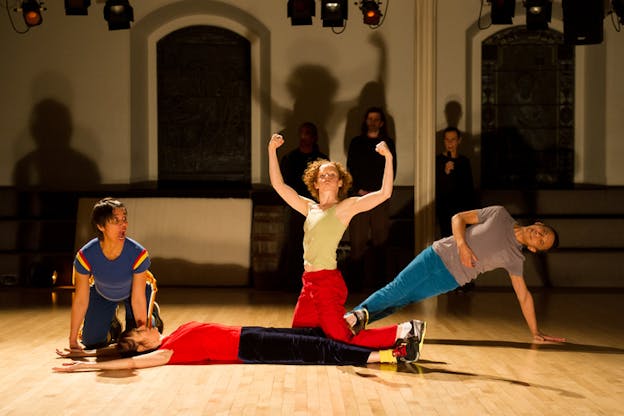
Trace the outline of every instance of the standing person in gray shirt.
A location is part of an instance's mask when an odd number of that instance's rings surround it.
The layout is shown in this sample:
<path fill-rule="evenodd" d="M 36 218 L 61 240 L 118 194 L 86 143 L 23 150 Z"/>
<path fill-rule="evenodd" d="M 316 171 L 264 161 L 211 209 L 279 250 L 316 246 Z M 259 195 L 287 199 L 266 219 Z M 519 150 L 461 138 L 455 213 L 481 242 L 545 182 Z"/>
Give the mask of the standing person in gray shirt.
<path fill-rule="evenodd" d="M 565 338 L 555 337 L 544 334 L 538 328 L 532 295 L 528 291 L 523 275 L 523 263 L 525 258 L 521 251 L 523 246 L 533 252 L 545 251 L 557 246 L 558 236 L 555 230 L 539 221 L 529 226 L 519 226 L 503 206 L 489 206 L 481 209 L 461 212 L 452 217 L 452 236 L 435 241 L 432 245 L 424 250 L 401 271 L 394 280 L 373 294 L 345 315 L 345 319 L 355 334 L 369 323 L 382 318 L 409 304 L 450 291 L 477 278 L 479 274 L 499 268 L 504 268 L 509 274 L 524 317 L 535 341 L 565 342 Z"/>

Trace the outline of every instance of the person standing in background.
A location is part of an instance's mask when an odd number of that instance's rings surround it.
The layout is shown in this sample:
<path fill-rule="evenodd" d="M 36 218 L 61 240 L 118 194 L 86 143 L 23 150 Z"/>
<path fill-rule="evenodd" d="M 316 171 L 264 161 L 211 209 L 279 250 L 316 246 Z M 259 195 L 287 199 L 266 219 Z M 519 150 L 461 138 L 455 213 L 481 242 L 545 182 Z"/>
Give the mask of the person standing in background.
<path fill-rule="evenodd" d="M 281 158 L 280 167 L 285 183 L 296 190 L 298 194 L 313 199 L 303 179 L 303 174 L 309 163 L 319 159 L 328 159 L 327 155 L 321 152 L 318 145 L 318 131 L 316 125 L 310 122 L 305 122 L 300 125 L 298 130 L 299 138 L 299 145 Z M 289 206 L 288 210 L 284 244 L 280 261 L 280 269 L 284 277 L 284 286 L 290 291 L 297 292 L 301 291 L 301 280 L 292 279 L 292 276 L 299 276 L 303 274 L 303 247 L 302 243 L 304 234 L 303 227 L 305 218 Z"/>
<path fill-rule="evenodd" d="M 444 152 L 436 156 L 436 212 L 442 238 L 452 235 L 451 224 L 451 219 L 454 214 L 476 208 L 477 206 L 470 160 L 465 156 L 459 154 L 458 148 L 462 140 L 460 131 L 455 127 L 448 127 L 443 131 Z"/>
<path fill-rule="evenodd" d="M 312 198 L 303 179 L 303 174 L 309 163 L 318 159 L 328 159 L 328 156 L 320 151 L 318 144 L 318 131 L 316 125 L 310 122 L 305 122 L 300 125 L 298 130 L 299 136 L 299 144 L 297 148 L 292 150 L 282 157 L 280 164 L 281 170 L 285 183 L 297 190 L 297 194 Z"/>
<path fill-rule="evenodd" d="M 360 213 L 352 219 L 349 228 L 349 236 L 351 248 L 349 267 L 347 271 L 347 279 L 351 290 L 358 290 L 364 286 L 379 287 L 387 281 L 386 261 L 387 253 L 387 244 L 390 228 L 389 210 L 390 204 L 389 200 L 368 211 Z M 375 150 L 376 146 L 382 141 L 386 143 L 392 155 L 393 165 L 393 172 L 396 172 L 396 157 L 395 142 L 387 135 L 385 112 L 379 107 L 370 107 L 365 113 L 360 135 L 352 139 L 348 150 L 347 167 L 353 178 L 352 195 L 361 196 L 380 188 L 384 171 L 384 159 Z M 372 262 L 371 267 L 365 267 L 364 261 L 368 257 Z M 368 250 L 369 240 L 372 247 Z"/>

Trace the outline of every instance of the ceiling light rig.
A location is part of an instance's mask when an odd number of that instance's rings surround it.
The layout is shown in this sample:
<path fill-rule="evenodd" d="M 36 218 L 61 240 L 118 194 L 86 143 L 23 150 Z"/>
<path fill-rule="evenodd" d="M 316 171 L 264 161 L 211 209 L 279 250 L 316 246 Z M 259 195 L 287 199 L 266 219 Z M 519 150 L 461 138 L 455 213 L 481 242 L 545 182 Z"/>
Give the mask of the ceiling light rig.
<path fill-rule="evenodd" d="M 491 24 L 496 25 L 512 24 L 514 22 L 512 20 L 515 15 L 515 0 L 490 0 L 491 6 Z"/>
<path fill-rule="evenodd" d="M 21 34 L 25 34 L 33 27 L 41 25 L 43 21 L 42 12 L 47 10 L 42 0 L 17 0 L 14 7 L 9 7 L 7 3 L 5 5 L 11 26 L 14 32 Z M 19 14 L 18 13 L 22 15 L 22 18 L 26 28 L 17 27 L 22 25 L 16 25 L 15 14 Z"/>
<path fill-rule="evenodd" d="M 381 18 L 383 15 L 381 12 L 380 7 L 381 1 L 377 0 L 362 0 L 359 7 L 362 12 L 363 16 L 363 23 L 367 25 L 372 26 L 379 27 L 382 23 Z"/>
<path fill-rule="evenodd" d="M 312 25 L 312 17 L 315 16 L 315 0 L 288 0 L 287 5 L 287 17 L 291 19 L 291 25 L 295 26 L 302 25 Z"/>
<path fill-rule="evenodd" d="M 551 21 L 552 11 L 552 0 L 523 0 L 526 11 L 526 25 L 528 30 L 544 30 L 548 29 L 548 25 Z"/>
<path fill-rule="evenodd" d="M 79 15 L 81 16 L 88 15 L 88 9 L 91 4 L 90 0 L 64 0 L 65 8 L 65 15 Z"/>
<path fill-rule="evenodd" d="M 133 9 L 128 0 L 107 0 L 105 4 L 103 12 L 105 20 L 107 21 L 109 30 L 121 30 L 130 28 L 130 22 L 134 21 Z"/>
<path fill-rule="evenodd" d="M 339 27 L 345 27 L 345 22 L 348 18 L 348 7 L 347 0 L 321 0 L 321 18 L 323 22 L 323 27 L 330 27 L 334 28 Z"/>
<path fill-rule="evenodd" d="M 583 0 L 563 0 L 562 4 L 563 12 L 563 26 L 564 42 L 568 44 L 579 45 L 599 44 L 603 42 L 604 36 L 604 22 L 605 12 L 604 3 L 600 2 L 587 2 Z"/>
<path fill-rule="evenodd" d="M 43 2 L 35 0 L 23 0 L 19 9 L 22 13 L 24 21 L 28 28 L 36 26 L 41 25 L 43 20 L 42 15 L 42 11 L 46 10 L 43 6 Z"/>

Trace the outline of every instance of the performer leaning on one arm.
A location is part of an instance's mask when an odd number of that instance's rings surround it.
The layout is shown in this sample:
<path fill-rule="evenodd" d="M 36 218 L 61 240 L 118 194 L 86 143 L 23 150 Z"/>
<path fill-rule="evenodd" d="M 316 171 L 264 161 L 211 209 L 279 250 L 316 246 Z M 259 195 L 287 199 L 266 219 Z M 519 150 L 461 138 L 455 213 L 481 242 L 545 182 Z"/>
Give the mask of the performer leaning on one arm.
<path fill-rule="evenodd" d="M 461 212 L 452 217 L 452 236 L 440 239 L 424 250 L 396 276 L 394 280 L 374 293 L 345 315 L 345 319 L 355 332 L 365 327 L 367 323 L 380 319 L 409 304 L 450 291 L 475 279 L 482 273 L 499 268 L 504 268 L 508 272 L 523 315 L 535 341 L 565 342 L 565 338 L 550 336 L 542 333 L 538 327 L 532 295 L 527 288 L 523 275 L 523 265 L 525 258 L 521 251 L 524 246 L 531 252 L 544 252 L 558 245 L 558 235 L 554 229 L 540 222 L 527 226 L 519 226 L 503 206 L 489 206 L 481 209 Z"/>

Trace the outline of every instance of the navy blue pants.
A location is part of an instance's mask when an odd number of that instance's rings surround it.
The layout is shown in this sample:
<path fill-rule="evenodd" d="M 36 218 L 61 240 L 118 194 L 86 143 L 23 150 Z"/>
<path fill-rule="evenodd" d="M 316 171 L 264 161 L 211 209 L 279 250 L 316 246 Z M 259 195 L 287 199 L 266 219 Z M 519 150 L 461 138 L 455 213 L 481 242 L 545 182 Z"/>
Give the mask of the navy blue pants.
<path fill-rule="evenodd" d="M 459 287 L 459 285 L 431 246 L 425 249 L 415 258 L 398 274 L 394 280 L 375 292 L 353 309 L 367 308 L 369 315 L 369 323 L 383 318 L 389 315 L 411 303 L 419 302 L 430 297 L 445 293 Z"/>
<path fill-rule="evenodd" d="M 130 300 L 130 297 L 120 302 L 111 301 L 101 296 L 97 291 L 94 286 L 90 287 L 89 303 L 85 317 L 82 332 L 82 342 L 87 349 L 99 348 L 107 345 L 107 338 L 111 323 L 116 313 L 117 307 L 119 303 L 123 302 L 125 307 L 126 314 L 125 319 L 126 325 L 126 329 L 130 329 L 136 327 L 135 321 Z M 146 292 L 147 306 L 149 309 L 149 301 L 151 293 L 151 286 L 146 284 Z"/>
<path fill-rule="evenodd" d="M 254 327 L 242 327 L 239 348 L 239 359 L 246 363 L 285 364 L 316 364 L 345 365 L 365 365 L 372 350 L 358 346 L 346 344 L 326 338 L 323 332 L 318 328 L 276 328 Z"/>

